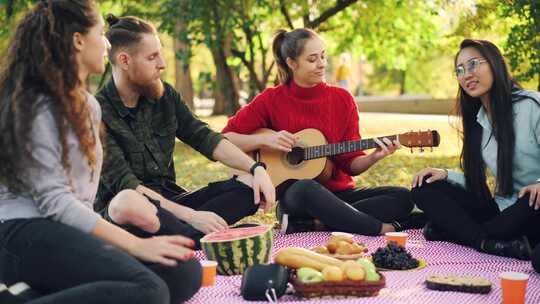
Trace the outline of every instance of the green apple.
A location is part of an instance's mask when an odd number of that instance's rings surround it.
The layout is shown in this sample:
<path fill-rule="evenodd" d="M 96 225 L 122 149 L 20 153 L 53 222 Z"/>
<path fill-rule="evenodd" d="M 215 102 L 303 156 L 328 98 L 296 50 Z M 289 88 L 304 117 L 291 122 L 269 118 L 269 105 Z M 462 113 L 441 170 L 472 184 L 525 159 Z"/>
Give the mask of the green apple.
<path fill-rule="evenodd" d="M 297 276 L 299 280 L 303 283 L 315 283 L 323 281 L 323 277 L 324 278 L 322 273 L 312 268 L 306 267 L 302 267 L 297 270 Z"/>
<path fill-rule="evenodd" d="M 367 270 L 366 273 L 366 281 L 379 281 L 381 277 L 380 276 L 375 270 Z"/>
<path fill-rule="evenodd" d="M 361 258 L 356 261 L 360 264 L 361 264 L 366 272 L 369 271 L 375 271 L 376 269 L 374 264 L 368 259 L 364 258 Z"/>

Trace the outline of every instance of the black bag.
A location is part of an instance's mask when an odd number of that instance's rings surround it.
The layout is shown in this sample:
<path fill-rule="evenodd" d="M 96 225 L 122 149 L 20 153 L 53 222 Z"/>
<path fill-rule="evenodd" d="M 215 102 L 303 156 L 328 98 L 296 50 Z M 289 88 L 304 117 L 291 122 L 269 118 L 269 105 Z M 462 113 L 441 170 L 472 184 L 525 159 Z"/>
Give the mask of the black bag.
<path fill-rule="evenodd" d="M 264 300 L 275 301 L 279 298 L 286 292 L 289 276 L 289 272 L 287 268 L 278 264 L 267 264 L 269 265 L 258 264 L 249 267 L 244 271 L 241 284 L 241 294 L 245 300 L 258 301 Z"/>

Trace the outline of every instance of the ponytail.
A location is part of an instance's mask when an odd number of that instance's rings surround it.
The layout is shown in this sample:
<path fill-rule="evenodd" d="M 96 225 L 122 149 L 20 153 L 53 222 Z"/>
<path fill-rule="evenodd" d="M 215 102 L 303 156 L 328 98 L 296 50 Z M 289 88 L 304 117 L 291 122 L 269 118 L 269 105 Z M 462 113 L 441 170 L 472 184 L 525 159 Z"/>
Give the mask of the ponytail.
<path fill-rule="evenodd" d="M 292 73 L 286 62 L 286 58 L 283 58 L 281 52 L 281 48 L 286 35 L 287 31 L 283 29 L 279 29 L 276 33 L 273 40 L 272 47 L 274 58 L 278 68 L 278 79 L 281 84 L 288 83 L 292 77 Z"/>

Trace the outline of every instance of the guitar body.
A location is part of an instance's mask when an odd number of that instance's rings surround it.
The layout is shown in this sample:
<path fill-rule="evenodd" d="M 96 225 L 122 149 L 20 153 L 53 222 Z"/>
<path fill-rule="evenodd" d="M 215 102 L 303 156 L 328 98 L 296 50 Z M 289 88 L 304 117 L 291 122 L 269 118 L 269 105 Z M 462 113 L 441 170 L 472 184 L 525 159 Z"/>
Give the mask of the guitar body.
<path fill-rule="evenodd" d="M 331 177 L 332 171 L 332 163 L 326 158 L 321 158 L 310 160 L 303 160 L 297 163 L 291 155 L 295 153 L 294 148 L 292 153 L 288 153 L 270 149 L 259 149 L 259 159 L 267 165 L 267 171 L 271 178 L 273 183 L 276 187 L 284 183 L 289 180 L 312 179 L 316 178 L 318 182 L 323 182 Z M 294 134 L 299 137 L 295 147 L 305 147 L 323 145 L 327 144 L 326 138 L 319 130 L 313 129 L 305 129 Z M 275 132 L 268 129 L 261 129 L 256 133 Z"/>

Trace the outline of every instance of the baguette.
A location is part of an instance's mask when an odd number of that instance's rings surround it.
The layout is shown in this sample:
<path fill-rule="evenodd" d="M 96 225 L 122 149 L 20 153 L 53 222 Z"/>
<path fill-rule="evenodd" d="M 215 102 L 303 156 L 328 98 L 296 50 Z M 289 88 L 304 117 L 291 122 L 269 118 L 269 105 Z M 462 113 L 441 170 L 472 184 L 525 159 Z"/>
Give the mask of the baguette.
<path fill-rule="evenodd" d="M 315 269 L 321 271 L 326 267 L 330 266 L 319 261 L 309 258 L 304 257 L 300 255 L 294 254 L 286 254 L 284 255 L 276 256 L 275 261 L 278 264 L 292 268 L 299 269 L 297 268 L 307 267 Z"/>
<path fill-rule="evenodd" d="M 304 248 L 296 247 L 290 247 L 279 250 L 274 259 L 276 263 L 287 266 L 293 268 L 309 267 L 322 271 L 322 269 L 328 266 L 335 266 L 340 267 L 344 263 L 337 259 L 313 252 L 313 251 Z"/>

